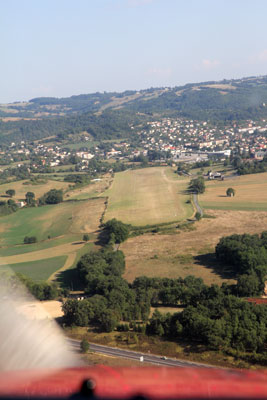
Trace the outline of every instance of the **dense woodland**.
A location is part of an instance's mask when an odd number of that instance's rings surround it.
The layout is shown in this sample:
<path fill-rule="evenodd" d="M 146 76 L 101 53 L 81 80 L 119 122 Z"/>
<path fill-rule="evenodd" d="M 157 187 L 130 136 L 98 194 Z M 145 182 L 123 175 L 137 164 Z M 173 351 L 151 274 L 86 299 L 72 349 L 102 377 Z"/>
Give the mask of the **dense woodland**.
<path fill-rule="evenodd" d="M 84 113 L 76 116 L 56 117 L 46 118 L 35 120 L 26 120 L 3 122 L 0 119 L 0 131 L 1 143 L 6 143 L 22 141 L 31 141 L 40 139 L 51 136 L 57 136 L 60 138 L 64 138 L 64 136 L 86 131 L 95 139 L 107 139 L 127 137 L 131 131 L 130 127 L 133 122 L 137 123 L 144 119 L 136 115 L 136 113 L 116 111 L 106 111 L 98 115 L 91 113 Z"/>

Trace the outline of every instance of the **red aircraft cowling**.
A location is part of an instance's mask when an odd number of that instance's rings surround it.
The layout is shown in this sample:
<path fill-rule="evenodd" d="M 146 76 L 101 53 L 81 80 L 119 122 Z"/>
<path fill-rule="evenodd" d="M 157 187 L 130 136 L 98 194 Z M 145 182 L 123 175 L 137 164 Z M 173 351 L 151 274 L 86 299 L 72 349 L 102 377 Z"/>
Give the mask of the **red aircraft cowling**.
<path fill-rule="evenodd" d="M 136 395 L 141 395 L 150 399 L 208 399 L 215 398 L 267 399 L 267 371 L 246 371 L 236 370 L 200 368 L 141 367 L 122 367 L 114 368 L 100 365 L 92 367 L 63 369 L 59 370 L 3 372 L 0 375 L 0 396 L 7 396 L 48 397 L 68 397 L 79 392 L 83 381 L 89 378 L 95 382 L 95 396 L 105 398 L 129 398 Z"/>

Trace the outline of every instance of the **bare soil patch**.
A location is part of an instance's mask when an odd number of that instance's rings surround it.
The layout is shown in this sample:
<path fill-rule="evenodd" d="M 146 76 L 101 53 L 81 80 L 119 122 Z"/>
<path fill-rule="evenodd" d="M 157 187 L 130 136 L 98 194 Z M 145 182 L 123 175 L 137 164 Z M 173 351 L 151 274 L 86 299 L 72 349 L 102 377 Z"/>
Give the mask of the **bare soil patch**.
<path fill-rule="evenodd" d="M 205 87 L 218 89 L 235 90 L 236 88 L 237 87 L 230 85 L 232 84 L 210 84 L 206 85 L 202 85 L 202 87 Z"/>
<path fill-rule="evenodd" d="M 18 311 L 30 319 L 37 319 L 37 320 L 50 318 L 48 319 L 54 319 L 63 316 L 62 305 L 63 304 L 59 301 L 53 300 L 38 302 L 40 301 L 36 301 L 32 300 L 34 301 L 29 301 L 24 303 L 18 307 Z"/>

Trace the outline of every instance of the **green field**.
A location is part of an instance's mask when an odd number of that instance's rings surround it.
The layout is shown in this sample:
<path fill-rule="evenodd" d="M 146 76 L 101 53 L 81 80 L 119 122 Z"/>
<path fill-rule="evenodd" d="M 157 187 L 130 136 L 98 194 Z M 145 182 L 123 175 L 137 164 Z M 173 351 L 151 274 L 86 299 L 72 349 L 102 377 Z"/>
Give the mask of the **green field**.
<path fill-rule="evenodd" d="M 24 208 L 17 211 L 17 212 L 1 218 L 0 233 L 0 246 L 6 246 L 22 244 L 25 236 L 36 236 L 38 241 L 47 240 L 49 235 L 52 238 L 67 234 L 86 233 L 96 230 L 99 224 L 99 220 L 103 211 L 104 205 L 104 199 L 93 199 L 93 200 L 74 202 L 65 202 L 55 205 L 49 205 L 40 207 Z"/>
<path fill-rule="evenodd" d="M 38 280 L 47 279 L 60 269 L 61 271 L 73 267 L 80 255 L 89 250 L 93 245 L 92 243 L 84 243 L 82 239 L 84 233 L 93 233 L 98 229 L 105 205 L 105 199 L 100 198 L 83 201 L 69 201 L 54 205 L 50 205 L 39 207 L 25 208 L 21 209 L 14 213 L 1 218 L 0 233 L 0 261 L 4 265 L 11 265 L 12 269 Z M 36 236 L 39 242 L 32 244 L 23 244 L 24 236 Z M 90 235 L 91 239 L 95 235 Z"/>
<path fill-rule="evenodd" d="M 13 264 L 9 267 L 15 272 L 19 272 L 27 276 L 36 281 L 43 280 L 47 280 L 52 274 L 63 266 L 68 256 L 59 256 L 57 257 L 47 259 L 21 263 Z"/>
<path fill-rule="evenodd" d="M 47 239 L 48 235 L 51 237 L 56 237 L 65 234 L 72 222 L 72 209 L 73 205 L 69 203 L 54 205 L 49 205 L 41 207 L 34 207 L 25 209 L 21 209 L 14 213 L 5 217 L 1 218 L 1 222 L 0 245 L 9 245 L 22 244 L 25 236 L 36 236 L 39 241 L 42 240 Z"/>
<path fill-rule="evenodd" d="M 251 211 L 267 211 L 267 173 L 261 173 L 255 174 L 241 176 L 237 176 L 231 179 L 227 179 L 223 181 L 206 181 L 206 189 L 205 193 L 199 196 L 199 201 L 201 206 L 207 209 Z M 235 189 L 236 193 L 234 197 L 226 197 L 226 190 L 231 187 Z"/>
<path fill-rule="evenodd" d="M 22 254 L 33 252 L 41 250 L 48 249 L 64 244 L 68 243 L 82 240 L 82 234 L 67 234 L 63 236 L 62 237 L 44 240 L 44 241 L 26 245 L 22 244 L 23 245 L 18 245 L 2 248 L 0 248 L 0 256 L 5 257 Z"/>
<path fill-rule="evenodd" d="M 114 181 L 110 189 L 102 194 L 108 197 L 108 207 L 105 216 L 105 221 L 114 218 L 133 225 L 143 226 L 149 224 L 156 224 L 174 221 L 180 221 L 192 216 L 193 212 L 189 195 L 184 193 L 188 185 L 188 179 L 184 178 L 179 178 L 170 167 L 157 167 L 134 170 L 129 170 L 115 174 Z"/>

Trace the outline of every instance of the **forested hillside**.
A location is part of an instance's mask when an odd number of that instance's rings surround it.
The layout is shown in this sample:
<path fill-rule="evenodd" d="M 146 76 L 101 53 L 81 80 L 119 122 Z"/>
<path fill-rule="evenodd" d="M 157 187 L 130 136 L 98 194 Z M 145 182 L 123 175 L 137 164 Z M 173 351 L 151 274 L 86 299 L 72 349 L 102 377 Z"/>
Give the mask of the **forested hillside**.
<path fill-rule="evenodd" d="M 227 122 L 237 120 L 267 118 L 267 76 L 253 77 L 236 80 L 225 80 L 218 82 L 209 82 L 194 84 L 171 88 L 154 88 L 138 91 L 126 91 L 122 93 L 97 93 L 74 96 L 67 98 L 57 98 L 45 97 L 32 99 L 28 102 L 0 105 L 0 133 L 2 142 L 27 139 L 32 140 L 53 135 L 86 131 L 96 138 L 114 138 L 124 136 L 130 132 L 129 124 L 155 115 L 162 116 L 169 115 L 194 119 Z"/>
<path fill-rule="evenodd" d="M 94 139 L 109 139 L 114 138 L 127 137 L 131 129 L 131 125 L 141 121 L 141 117 L 140 117 L 134 113 L 117 111 L 105 111 L 99 115 L 91 113 L 86 113 L 75 116 L 44 118 L 33 120 L 24 120 L 4 122 L 0 120 L 0 135 L 2 144 L 24 140 L 36 140 L 52 136 L 64 137 L 66 135 L 87 131 Z"/>

